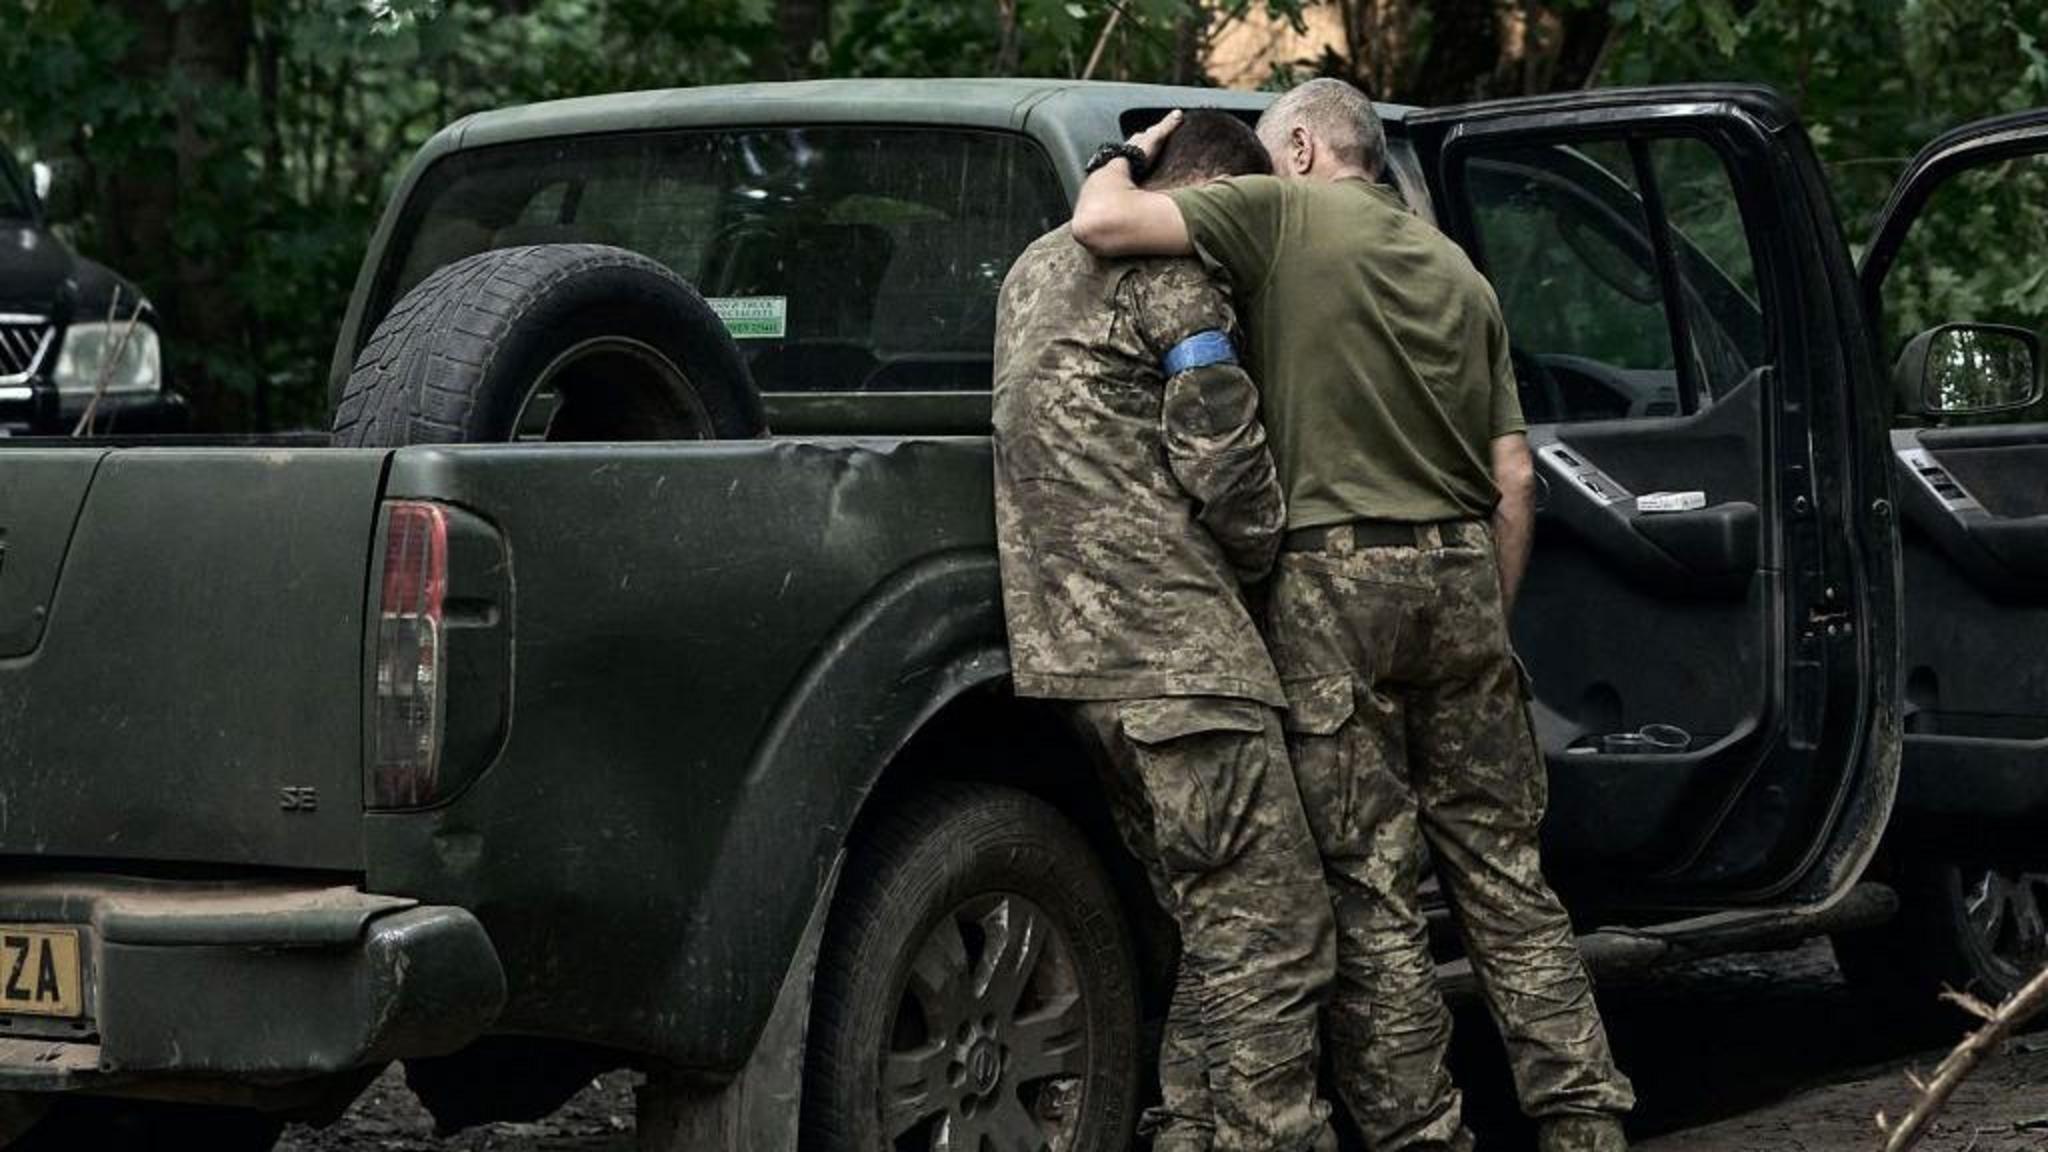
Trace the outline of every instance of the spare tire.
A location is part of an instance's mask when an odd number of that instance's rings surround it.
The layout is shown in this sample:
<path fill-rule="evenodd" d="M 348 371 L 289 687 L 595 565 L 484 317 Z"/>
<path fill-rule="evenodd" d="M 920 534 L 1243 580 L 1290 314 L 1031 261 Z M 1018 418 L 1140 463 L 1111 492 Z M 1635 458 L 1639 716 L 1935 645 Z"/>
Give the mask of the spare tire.
<path fill-rule="evenodd" d="M 760 400 L 746 366 L 723 325 L 697 292 L 667 267 L 630 251 L 603 245 L 561 244 L 495 249 L 440 268 L 405 295 L 379 324 L 351 371 L 333 417 L 333 442 L 340 446 L 396 446 L 419 443 L 712 439 L 752 438 L 766 433 Z"/>

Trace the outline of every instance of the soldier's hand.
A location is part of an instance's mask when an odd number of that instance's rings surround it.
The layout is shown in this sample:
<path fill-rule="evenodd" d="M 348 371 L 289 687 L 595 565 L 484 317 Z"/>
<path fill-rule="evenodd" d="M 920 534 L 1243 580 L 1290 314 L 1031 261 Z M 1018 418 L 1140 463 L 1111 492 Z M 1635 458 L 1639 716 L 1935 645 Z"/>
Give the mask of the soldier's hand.
<path fill-rule="evenodd" d="M 1178 126 L 1182 119 L 1182 112 L 1177 109 L 1170 112 L 1159 121 L 1132 136 L 1127 143 L 1142 150 L 1148 159 L 1156 159 L 1158 150 L 1163 142 Z"/>

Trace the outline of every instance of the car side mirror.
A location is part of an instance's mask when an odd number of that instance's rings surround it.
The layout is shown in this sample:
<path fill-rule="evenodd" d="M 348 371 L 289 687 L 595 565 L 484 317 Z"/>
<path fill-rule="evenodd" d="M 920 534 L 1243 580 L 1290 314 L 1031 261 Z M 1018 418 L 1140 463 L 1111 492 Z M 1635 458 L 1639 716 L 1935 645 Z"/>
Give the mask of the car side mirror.
<path fill-rule="evenodd" d="M 2025 409 L 2042 398 L 2040 338 L 2031 330 L 2007 325 L 1954 323 L 1935 327 L 1914 338 L 1903 350 L 1893 373 L 1898 397 L 1911 399 L 1910 407 L 1923 416 L 1977 415 Z"/>

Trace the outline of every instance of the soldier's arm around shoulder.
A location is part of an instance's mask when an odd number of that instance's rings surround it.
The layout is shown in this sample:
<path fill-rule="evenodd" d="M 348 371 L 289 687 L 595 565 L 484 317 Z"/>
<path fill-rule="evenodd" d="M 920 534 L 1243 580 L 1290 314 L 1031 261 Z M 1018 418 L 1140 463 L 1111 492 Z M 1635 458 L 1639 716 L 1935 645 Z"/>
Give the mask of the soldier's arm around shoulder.
<path fill-rule="evenodd" d="M 1161 262 L 1132 276 L 1137 326 L 1166 373 L 1161 418 L 1168 465 L 1181 486 L 1197 504 L 1197 518 L 1217 541 L 1242 581 L 1253 582 L 1266 576 L 1277 552 L 1285 520 L 1283 494 L 1260 418 L 1257 390 L 1236 356 L 1236 321 L 1228 293 L 1193 260 Z"/>

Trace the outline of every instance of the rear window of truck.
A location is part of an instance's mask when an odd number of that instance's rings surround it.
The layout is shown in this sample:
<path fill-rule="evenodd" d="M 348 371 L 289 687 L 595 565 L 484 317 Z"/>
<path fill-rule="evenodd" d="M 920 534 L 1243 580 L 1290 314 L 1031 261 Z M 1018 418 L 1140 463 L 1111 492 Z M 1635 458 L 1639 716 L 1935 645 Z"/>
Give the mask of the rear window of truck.
<path fill-rule="evenodd" d="M 434 269 L 486 250 L 542 243 L 602 243 L 625 247 L 660 261 L 697 287 L 727 323 L 763 392 L 988 390 L 995 311 L 1001 280 L 1023 247 L 1068 218 L 1067 202 L 1044 152 L 1021 135 L 942 129 L 837 127 L 652 133 L 543 140 L 455 154 L 426 172 L 393 238 L 367 318 L 372 323 Z"/>

